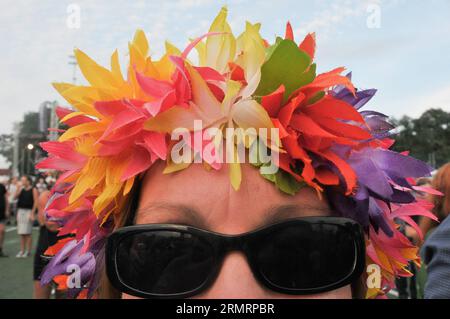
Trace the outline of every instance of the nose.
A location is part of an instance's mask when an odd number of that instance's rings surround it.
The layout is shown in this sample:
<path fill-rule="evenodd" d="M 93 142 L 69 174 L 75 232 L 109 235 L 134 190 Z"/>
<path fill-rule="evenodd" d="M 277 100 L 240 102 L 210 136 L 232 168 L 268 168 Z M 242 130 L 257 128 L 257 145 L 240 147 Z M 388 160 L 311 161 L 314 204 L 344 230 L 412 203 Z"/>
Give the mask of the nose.
<path fill-rule="evenodd" d="M 235 299 L 255 299 L 268 298 L 268 295 L 264 288 L 259 285 L 252 272 L 244 255 L 239 252 L 230 252 L 225 258 L 217 278 L 210 288 L 195 298 L 210 299 L 218 299 L 222 298 Z"/>

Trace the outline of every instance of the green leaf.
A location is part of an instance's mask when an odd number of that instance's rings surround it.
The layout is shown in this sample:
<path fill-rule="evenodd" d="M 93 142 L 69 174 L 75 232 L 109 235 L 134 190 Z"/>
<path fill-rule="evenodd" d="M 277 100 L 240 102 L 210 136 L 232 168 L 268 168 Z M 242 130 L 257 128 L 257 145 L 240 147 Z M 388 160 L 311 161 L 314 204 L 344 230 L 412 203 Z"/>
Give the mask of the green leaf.
<path fill-rule="evenodd" d="M 293 176 L 286 172 L 280 169 L 277 173 L 271 174 L 261 174 L 263 177 L 270 181 L 274 183 L 277 188 L 283 192 L 288 194 L 291 195 L 295 195 L 305 184 L 297 181 Z"/>
<path fill-rule="evenodd" d="M 249 147 L 249 154 L 256 155 L 256 158 L 250 158 L 250 162 L 254 167 L 259 168 L 261 175 L 270 182 L 274 183 L 277 188 L 283 192 L 291 195 L 295 195 L 300 189 L 305 184 L 297 181 L 292 175 L 280 169 L 276 173 L 272 174 L 263 174 L 262 169 L 271 165 L 272 163 L 268 162 L 264 164 L 259 157 L 258 148 L 260 144 L 255 142 Z"/>
<path fill-rule="evenodd" d="M 273 52 L 269 52 L 267 61 L 263 65 L 261 69 L 261 79 L 258 87 L 255 93 L 256 96 L 262 96 L 270 94 L 277 89 L 282 83 L 286 88 L 284 99 L 286 100 L 292 92 L 301 87 L 312 82 L 315 76 L 315 65 L 313 65 L 308 69 L 311 63 L 311 59 L 306 53 L 299 49 L 295 42 L 285 39 L 274 45 Z"/>
<path fill-rule="evenodd" d="M 277 37 L 275 43 L 266 49 L 266 60 L 269 60 L 271 56 L 280 43 L 283 39 L 281 37 Z"/>

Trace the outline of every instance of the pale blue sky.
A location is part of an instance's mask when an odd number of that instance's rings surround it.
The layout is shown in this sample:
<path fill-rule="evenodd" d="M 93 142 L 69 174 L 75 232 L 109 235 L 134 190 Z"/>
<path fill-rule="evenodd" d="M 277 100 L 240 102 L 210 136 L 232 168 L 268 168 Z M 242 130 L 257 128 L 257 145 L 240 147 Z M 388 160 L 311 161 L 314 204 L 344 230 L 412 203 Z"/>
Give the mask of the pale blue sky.
<path fill-rule="evenodd" d="M 0 38 L 3 46 L 0 52 L 0 74 L 2 78 L 0 89 L 0 133 L 11 132 L 12 122 L 21 119 L 25 111 L 36 110 L 43 100 L 56 100 L 63 104 L 63 100 L 54 91 L 50 84 L 54 81 L 71 81 L 72 67 L 68 65 L 70 55 L 74 47 L 82 49 L 101 64 L 108 65 L 110 54 L 117 48 L 124 64 L 127 45 L 136 28 L 142 28 L 149 38 L 151 50 L 156 58 L 161 54 L 165 38 L 180 47 L 186 46 L 189 37 L 199 36 L 207 31 L 210 24 L 222 5 L 227 4 L 229 11 L 229 20 L 236 35 L 242 31 L 246 20 L 262 23 L 262 35 L 271 42 L 276 35 L 284 35 L 285 21 L 290 20 L 294 28 L 298 39 L 307 32 L 315 31 L 317 35 L 317 54 L 318 70 L 322 72 L 338 66 L 344 66 L 353 71 L 355 85 L 364 88 L 379 88 L 378 94 L 368 107 L 396 117 L 406 114 L 417 116 L 430 107 L 440 107 L 450 111 L 450 1 L 446 0 L 364 0 L 309 1 L 303 0 L 257 1 L 237 0 L 220 1 L 204 0 L 140 1 L 96 0 L 82 1 L 48 0 L 37 1 L 1 0 L 0 23 Z M 77 4 L 80 9 L 81 24 L 79 29 L 68 29 L 66 22 L 68 16 L 67 9 L 69 4 Z M 380 28 L 368 28 L 367 21 L 373 11 L 367 9 L 374 4 L 380 7 Z M 79 83 L 82 76 L 77 72 Z"/>

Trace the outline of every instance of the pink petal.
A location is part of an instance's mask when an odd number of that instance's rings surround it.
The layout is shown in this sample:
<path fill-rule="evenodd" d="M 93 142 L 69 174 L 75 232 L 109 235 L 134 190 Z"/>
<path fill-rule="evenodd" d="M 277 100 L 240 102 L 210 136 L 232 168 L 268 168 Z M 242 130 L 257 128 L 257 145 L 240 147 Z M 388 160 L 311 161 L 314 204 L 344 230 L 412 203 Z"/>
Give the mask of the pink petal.
<path fill-rule="evenodd" d="M 171 83 L 166 81 L 157 80 L 150 77 L 147 77 L 142 74 L 141 73 L 136 71 L 136 78 L 143 91 L 149 95 L 149 96 L 157 98 L 166 95 L 167 92 L 173 89 L 173 87 Z"/>
<path fill-rule="evenodd" d="M 187 101 L 191 99 L 191 93 L 190 80 L 182 58 L 175 56 L 169 56 L 170 60 L 175 64 L 176 70 L 173 75 L 173 80 L 175 84 L 177 92 L 178 100 L 183 102 Z"/>
<path fill-rule="evenodd" d="M 193 67 L 197 70 L 204 80 L 209 81 L 219 81 L 221 82 L 225 81 L 225 77 L 217 71 L 215 69 L 208 67 Z"/>
<path fill-rule="evenodd" d="M 105 139 L 112 131 L 116 130 L 136 121 L 145 118 L 143 115 L 138 113 L 138 112 L 131 110 L 125 110 L 127 111 L 123 111 L 113 118 L 113 120 L 109 126 L 107 128 L 100 139 L 99 140 Z"/>
<path fill-rule="evenodd" d="M 80 168 L 80 164 L 75 162 L 57 157 L 52 156 L 47 158 L 46 158 L 40 162 L 36 165 L 36 168 L 41 169 L 52 169 L 66 171 L 71 170 L 75 170 Z"/>
<path fill-rule="evenodd" d="M 185 49 L 182 54 L 182 58 L 187 58 L 187 57 L 192 49 L 201 41 L 205 38 L 209 36 L 217 35 L 226 34 L 226 32 L 209 32 L 193 40 Z"/>
<path fill-rule="evenodd" d="M 86 116 L 80 115 L 81 116 L 76 116 L 72 118 L 65 121 L 64 123 L 71 127 L 86 123 L 95 121 L 93 119 Z M 66 108 L 65 108 L 58 106 L 55 111 L 55 112 L 60 120 L 64 118 L 66 116 L 74 112 L 73 110 Z"/>
<path fill-rule="evenodd" d="M 121 181 L 124 181 L 146 170 L 150 167 L 152 163 L 150 153 L 146 149 L 142 147 L 136 146 L 132 152 L 132 155 L 128 164 L 121 178 Z"/>
<path fill-rule="evenodd" d="M 174 89 L 173 89 L 169 91 L 164 96 L 157 100 L 145 103 L 145 108 L 147 109 L 151 116 L 156 116 L 157 114 L 166 110 L 172 106 L 175 105 L 177 98 L 176 93 Z"/>
<path fill-rule="evenodd" d="M 412 188 L 417 191 L 419 191 L 434 195 L 443 196 L 444 196 L 444 194 L 437 190 L 431 187 L 423 186 L 413 186 Z"/>
<path fill-rule="evenodd" d="M 39 145 L 47 152 L 58 157 L 63 158 L 72 162 L 77 163 L 84 163 L 87 159 L 85 156 L 75 151 L 73 147 L 72 143 L 65 143 L 54 141 L 47 142 L 43 142 Z"/>
<path fill-rule="evenodd" d="M 146 133 L 143 138 L 147 146 L 160 158 L 164 160 L 166 160 L 167 152 L 167 145 L 166 143 L 165 134 L 158 133 L 154 132 L 146 132 Z"/>
<path fill-rule="evenodd" d="M 118 100 L 114 100 L 116 101 L 99 101 L 95 102 L 94 107 L 102 114 L 106 116 L 114 116 L 123 111 L 127 108 L 122 101 Z"/>

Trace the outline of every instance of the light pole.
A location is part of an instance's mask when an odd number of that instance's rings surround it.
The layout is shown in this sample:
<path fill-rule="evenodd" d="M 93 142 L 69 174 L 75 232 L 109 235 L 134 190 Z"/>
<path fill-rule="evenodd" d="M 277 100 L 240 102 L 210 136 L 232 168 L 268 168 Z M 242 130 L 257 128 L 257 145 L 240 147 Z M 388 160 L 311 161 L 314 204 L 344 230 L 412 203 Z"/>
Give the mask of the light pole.
<path fill-rule="evenodd" d="M 25 174 L 27 174 L 28 175 L 30 171 L 30 165 L 29 161 L 31 157 L 31 153 L 34 148 L 34 145 L 30 143 L 26 146 L 26 147 L 28 151 L 26 153 L 25 170 Z"/>

